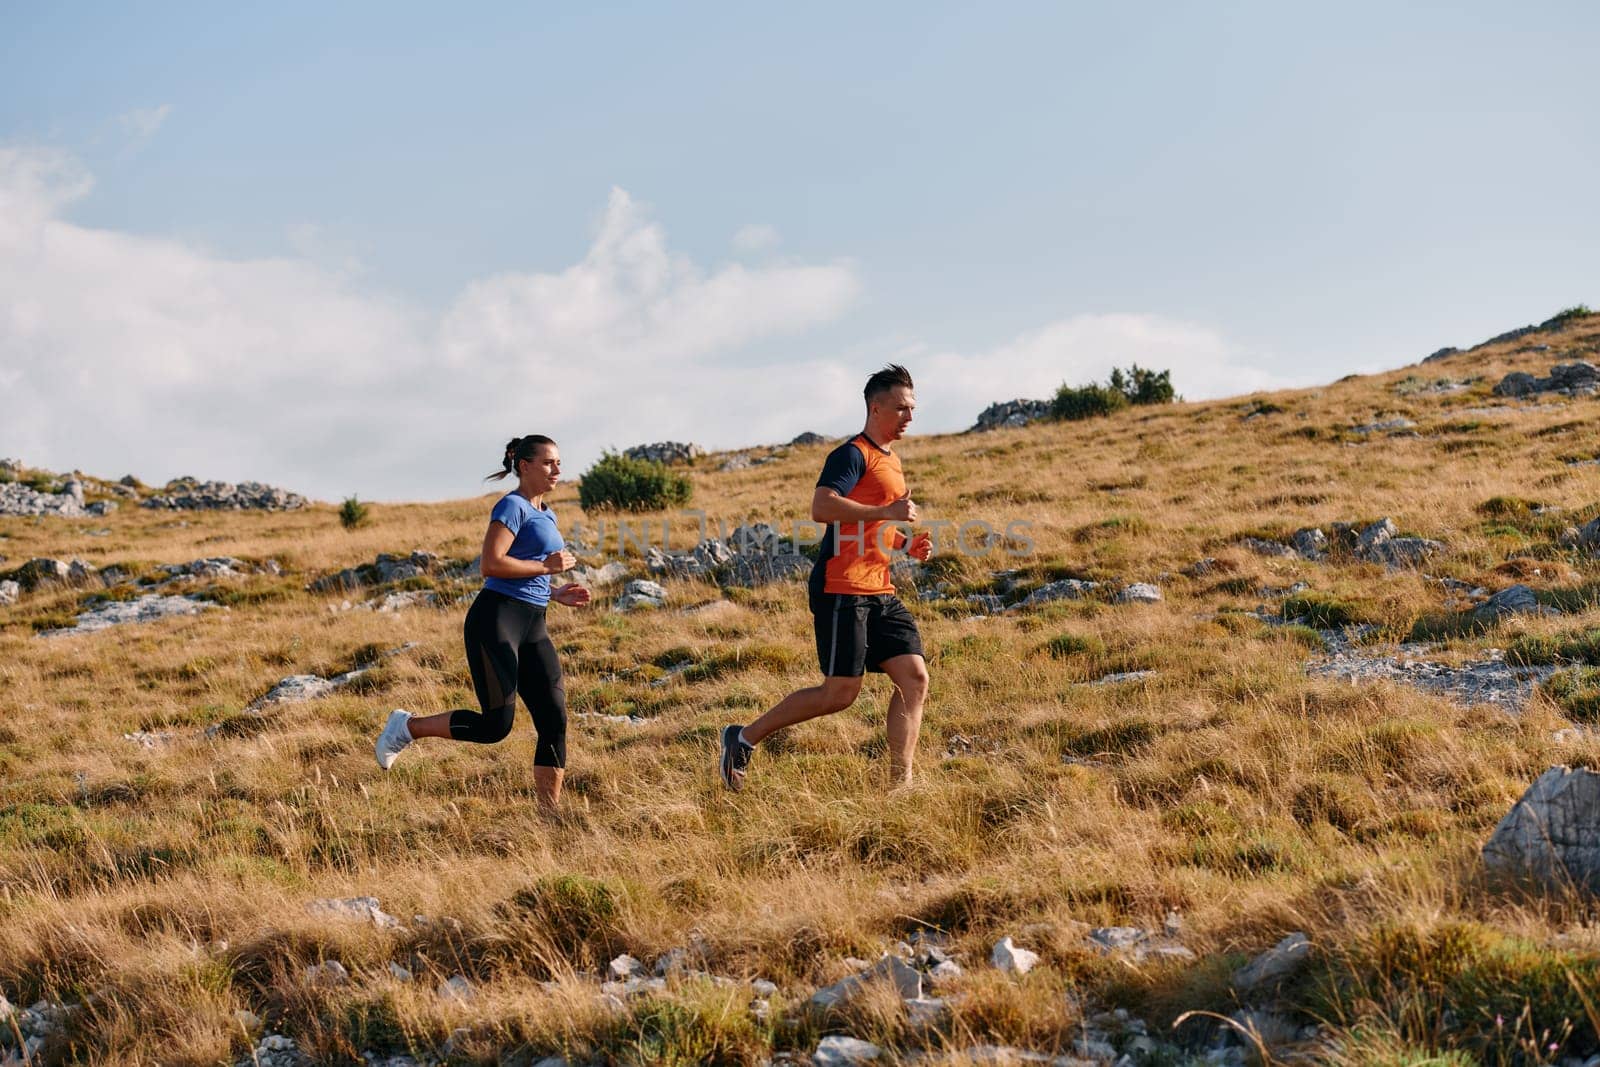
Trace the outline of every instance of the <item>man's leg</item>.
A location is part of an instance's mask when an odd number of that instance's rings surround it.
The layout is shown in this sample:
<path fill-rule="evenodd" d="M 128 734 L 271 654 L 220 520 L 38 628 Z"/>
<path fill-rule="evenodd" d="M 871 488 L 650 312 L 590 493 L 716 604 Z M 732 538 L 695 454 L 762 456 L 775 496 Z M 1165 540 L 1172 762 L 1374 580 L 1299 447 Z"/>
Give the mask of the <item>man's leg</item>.
<path fill-rule="evenodd" d="M 923 657 L 919 654 L 904 654 L 885 660 L 879 665 L 896 688 L 889 705 L 887 720 L 887 740 L 889 753 L 891 787 L 910 782 L 923 707 L 929 685 L 929 677 Z"/>
<path fill-rule="evenodd" d="M 821 685 L 795 691 L 752 723 L 744 727 L 742 737 L 747 744 L 755 745 L 778 730 L 818 717 L 846 709 L 855 701 L 862 684 L 862 677 L 827 677 Z"/>

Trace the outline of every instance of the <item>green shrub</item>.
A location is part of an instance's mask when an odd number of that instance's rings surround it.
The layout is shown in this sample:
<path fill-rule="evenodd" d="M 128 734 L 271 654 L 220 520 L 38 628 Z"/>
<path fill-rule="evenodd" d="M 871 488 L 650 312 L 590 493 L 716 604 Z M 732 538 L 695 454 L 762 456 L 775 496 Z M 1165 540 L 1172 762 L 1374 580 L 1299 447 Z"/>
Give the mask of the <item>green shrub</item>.
<path fill-rule="evenodd" d="M 1570 322 L 1590 316 L 1595 313 L 1584 304 L 1579 304 L 1564 309 L 1541 325 L 1545 327 L 1563 326 Z"/>
<path fill-rule="evenodd" d="M 1170 381 L 1171 369 L 1158 372 L 1147 368 L 1141 368 L 1135 362 L 1126 372 L 1119 368 L 1113 369 L 1109 381 L 1110 387 L 1123 393 L 1130 403 L 1136 405 L 1164 404 L 1173 402 L 1177 397 Z"/>
<path fill-rule="evenodd" d="M 344 500 L 339 511 L 339 517 L 342 527 L 347 530 L 353 530 L 365 525 L 369 520 L 369 506 L 362 503 L 353 495 Z"/>
<path fill-rule="evenodd" d="M 1063 384 L 1057 391 L 1052 404 L 1052 414 L 1054 418 L 1066 421 L 1075 421 L 1112 414 L 1128 405 L 1127 397 L 1118 389 L 1092 384 L 1074 388 Z"/>
<path fill-rule="evenodd" d="M 582 476 L 579 487 L 580 506 L 586 511 L 604 510 L 653 511 L 687 504 L 692 497 L 692 484 L 687 476 L 673 472 L 663 463 L 631 458 L 608 452 Z"/>

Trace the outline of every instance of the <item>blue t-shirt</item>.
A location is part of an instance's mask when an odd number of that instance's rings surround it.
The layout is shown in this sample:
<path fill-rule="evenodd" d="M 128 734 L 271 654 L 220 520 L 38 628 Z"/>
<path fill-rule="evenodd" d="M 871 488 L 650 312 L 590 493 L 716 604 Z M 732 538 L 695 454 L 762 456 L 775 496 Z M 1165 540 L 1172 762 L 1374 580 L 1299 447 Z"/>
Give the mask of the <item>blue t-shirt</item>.
<path fill-rule="evenodd" d="M 565 547 L 554 513 L 548 506 L 536 508 L 520 494 L 513 492 L 501 497 L 491 513 L 491 520 L 503 524 L 515 537 L 506 555 L 515 559 L 540 561 Z M 514 579 L 491 577 L 485 580 L 484 587 L 500 593 L 539 606 L 546 606 L 550 597 L 550 579 L 547 574 L 535 577 Z"/>

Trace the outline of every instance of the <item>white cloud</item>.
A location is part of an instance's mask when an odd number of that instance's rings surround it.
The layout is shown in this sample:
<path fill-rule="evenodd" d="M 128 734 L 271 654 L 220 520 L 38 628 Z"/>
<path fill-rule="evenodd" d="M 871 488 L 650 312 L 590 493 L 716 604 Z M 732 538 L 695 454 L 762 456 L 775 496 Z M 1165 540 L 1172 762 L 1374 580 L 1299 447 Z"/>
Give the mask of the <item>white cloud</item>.
<path fill-rule="evenodd" d="M 135 146 L 142 144 L 154 136 L 170 115 L 172 109 L 170 104 L 163 104 L 155 107 L 133 109 L 118 116 L 116 121 L 121 130 Z"/>
<path fill-rule="evenodd" d="M 753 253 L 768 251 L 778 246 L 781 240 L 779 232 L 775 227 L 768 224 L 749 224 L 740 228 L 734 235 L 732 241 L 733 247 L 740 252 Z"/>
<path fill-rule="evenodd" d="M 576 474 L 605 448 L 672 438 L 723 448 L 786 440 L 804 429 L 841 434 L 859 426 L 861 383 L 893 355 L 753 361 L 765 343 L 835 321 L 856 302 L 862 283 L 850 263 L 701 266 L 670 249 L 664 231 L 626 192 L 613 189 L 587 253 L 559 273 L 512 272 L 472 281 L 441 311 L 425 310 L 362 287 L 347 263 L 318 253 L 319 231 L 300 229 L 296 257 L 229 260 L 183 242 L 88 227 L 67 220 L 64 209 L 91 190 L 91 178 L 71 156 L 48 150 L 0 147 L 0 387 L 6 401 L 0 452 L 51 468 L 160 481 L 176 475 L 263 480 L 328 500 L 349 494 L 386 499 L 458 497 L 478 492 L 505 439 L 533 431 L 553 435 Z M 1218 333 L 1204 327 L 1143 315 L 1086 315 L 1063 319 L 988 350 L 957 353 L 920 342 L 897 349 L 918 378 L 921 432 L 961 430 L 992 400 L 1048 396 L 1060 382 L 1103 378 L 1115 364 L 1171 367 L 1176 388 L 1193 398 L 1287 384 L 1249 365 Z"/>
<path fill-rule="evenodd" d="M 1187 399 L 1201 399 L 1286 387 L 1301 383 L 1255 365 L 1214 329 L 1154 315 L 1120 313 L 1075 315 L 1022 334 L 1006 344 L 979 353 L 927 352 L 907 358 L 918 384 L 919 421 L 925 432 L 965 429 L 988 403 L 1019 398 L 1047 398 L 1064 382 L 1079 384 L 1105 380 L 1113 367 L 1137 364 L 1155 369 L 1171 369 L 1174 388 Z"/>
<path fill-rule="evenodd" d="M 742 440 L 750 436 L 751 406 L 730 403 L 730 381 L 760 394 L 769 380 L 803 385 L 805 368 L 711 377 L 701 374 L 710 358 L 734 347 L 833 320 L 854 300 L 860 285 L 849 264 L 703 270 L 668 249 L 663 231 L 621 190 L 613 191 L 592 247 L 580 262 L 557 274 L 507 274 L 472 282 L 441 316 L 357 288 L 349 275 L 302 258 L 227 260 L 183 243 L 80 226 L 62 217 L 63 208 L 89 191 L 90 179 L 68 155 L 45 150 L 0 147 L 0 381 L 6 384 L 8 416 L 0 431 L 0 454 L 113 476 L 128 471 L 159 481 L 177 474 L 270 481 L 328 500 L 353 491 L 376 497 L 458 496 L 474 492 L 505 438 L 530 431 L 551 433 L 574 460 L 592 459 L 603 446 L 665 436 Z"/>

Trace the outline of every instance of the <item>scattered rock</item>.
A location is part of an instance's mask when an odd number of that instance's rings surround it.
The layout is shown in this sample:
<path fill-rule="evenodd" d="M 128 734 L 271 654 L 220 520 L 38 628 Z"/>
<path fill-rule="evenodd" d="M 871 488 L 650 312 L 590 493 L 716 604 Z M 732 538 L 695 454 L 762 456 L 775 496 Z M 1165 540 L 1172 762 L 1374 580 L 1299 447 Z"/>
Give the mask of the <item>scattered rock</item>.
<path fill-rule="evenodd" d="M 1280 981 L 1294 973 L 1309 958 L 1311 947 L 1309 940 L 1303 932 L 1296 932 L 1285 937 L 1272 948 L 1260 954 L 1233 974 L 1233 986 L 1239 993 L 1247 993 Z"/>
<path fill-rule="evenodd" d="M 1556 766 L 1542 773 L 1498 824 L 1481 851 L 1487 867 L 1501 874 L 1531 880 L 1552 888 L 1578 885 L 1592 893 L 1600 892 L 1600 772 Z"/>
<path fill-rule="evenodd" d="M 1600 389 L 1600 368 L 1584 360 L 1566 364 L 1559 364 L 1553 367 L 1548 378 L 1538 378 L 1522 370 L 1508 373 L 1492 390 L 1493 395 L 1507 397 L 1523 397 L 1545 392 L 1555 392 L 1570 396 L 1591 395 Z"/>
<path fill-rule="evenodd" d="M 698 444 L 668 441 L 634 446 L 626 449 L 623 454 L 625 458 L 661 463 L 669 465 L 684 464 L 691 464 L 698 458 L 707 454 Z"/>
<path fill-rule="evenodd" d="M 1048 400 L 1037 400 L 1017 399 L 992 404 L 982 412 L 968 432 L 981 432 L 1003 427 L 1020 427 L 1049 417 L 1052 410 L 1052 402 Z"/>
<path fill-rule="evenodd" d="M 628 566 L 620 561 L 613 561 L 598 567 L 576 567 L 560 576 L 560 580 L 578 582 L 592 589 L 614 584 L 628 576 Z"/>
<path fill-rule="evenodd" d="M 35 558 L 29 560 L 13 572 L 12 577 L 24 591 L 32 591 L 42 586 L 55 585 L 81 584 L 95 575 L 95 568 L 84 560 L 74 559 L 69 562 L 50 558 Z"/>
<path fill-rule="evenodd" d="M 1193 578 L 1204 577 L 1216 571 L 1219 565 L 1218 560 L 1212 557 L 1205 557 L 1181 569 L 1180 573 L 1186 577 Z"/>
<path fill-rule="evenodd" d="M 117 625 L 139 622 L 148 622 L 176 616 L 191 616 L 216 607 L 213 603 L 186 597 L 149 594 L 130 601 L 115 601 L 102 604 L 77 616 L 76 626 L 43 631 L 37 636 L 49 638 L 96 632 Z"/>
<path fill-rule="evenodd" d="M 366 606 L 380 613 L 395 613 L 412 607 L 438 607 L 442 601 L 438 593 L 427 590 L 408 590 L 391 592 L 367 602 Z"/>
<path fill-rule="evenodd" d="M 840 1035 L 830 1035 L 822 1038 L 812 1056 L 811 1061 L 814 1067 L 848 1067 L 877 1060 L 884 1052 L 879 1046 L 856 1038 Z"/>
<path fill-rule="evenodd" d="M 305 968 L 304 977 L 307 983 L 325 985 L 343 985 L 348 983 L 350 979 L 349 971 L 337 960 L 330 960 Z"/>
<path fill-rule="evenodd" d="M 371 667 L 362 667 L 328 679 L 314 674 L 289 676 L 278 682 L 270 691 L 249 704 L 245 711 L 255 711 L 273 705 L 285 703 L 299 703 L 321 698 L 354 681 L 370 671 Z"/>
<path fill-rule="evenodd" d="M 1142 603 L 1156 603 L 1162 600 L 1161 590 L 1153 584 L 1145 583 L 1134 583 L 1119 591 L 1114 597 L 1114 601 L 1119 604 Z"/>
<path fill-rule="evenodd" d="M 275 511 L 300 509 L 308 503 L 304 497 L 278 488 L 251 481 L 234 484 L 215 481 L 202 482 L 188 477 L 173 480 L 164 487 L 164 494 L 150 497 L 141 503 L 144 508 L 174 510 L 258 510 Z"/>
<path fill-rule="evenodd" d="M 1025 974 L 1040 961 L 1037 954 L 1015 945 L 1012 938 L 1007 936 L 995 945 L 991 954 L 991 962 L 997 968 L 1005 973 Z"/>
<path fill-rule="evenodd" d="M 1387 433 L 1391 434 L 1415 429 L 1417 424 L 1411 419 L 1404 417 L 1395 418 L 1359 425 L 1352 427 L 1351 432 L 1360 435 L 1367 435 L 1375 433 Z"/>
<path fill-rule="evenodd" d="M 299 1051 L 295 1042 L 285 1035 L 271 1034 L 263 1038 L 254 1049 L 253 1055 L 235 1062 L 235 1067 L 304 1067 L 311 1062 L 309 1058 Z"/>
<path fill-rule="evenodd" d="M 1328 548 L 1328 539 L 1320 528 L 1306 527 L 1295 531 L 1290 541 L 1296 553 L 1309 560 L 1318 560 L 1324 557 Z"/>
<path fill-rule="evenodd" d="M 398 929 L 402 926 L 396 918 L 383 912 L 379 906 L 379 901 L 374 897 L 355 897 L 351 898 L 328 898 L 309 901 L 305 908 L 314 914 L 371 923 L 381 929 Z"/>
<path fill-rule="evenodd" d="M 123 734 L 123 739 L 147 749 L 152 749 L 163 746 L 171 742 L 175 736 L 170 732 L 151 732 L 139 730 Z"/>
<path fill-rule="evenodd" d="M 413 980 L 413 973 L 408 969 L 396 963 L 391 961 L 387 968 L 390 975 L 399 982 L 408 983 Z"/>
<path fill-rule="evenodd" d="M 802 432 L 789 442 L 790 446 L 806 447 L 826 444 L 830 443 L 831 439 L 823 435 L 812 432 Z"/>
<path fill-rule="evenodd" d="M 336 574 L 317 578 L 306 587 L 312 592 L 354 591 L 366 586 L 382 585 L 444 571 L 440 556 L 430 552 L 417 550 L 403 557 L 380 553 L 372 563 L 342 570 Z"/>
<path fill-rule="evenodd" d="M 646 580 L 629 581 L 615 603 L 616 610 L 627 612 L 645 608 L 663 608 L 667 600 L 667 592 L 660 584 Z"/>
<path fill-rule="evenodd" d="M 7 579 L 0 582 L 0 605 L 14 604 L 19 598 L 21 591 L 21 584 L 14 580 Z"/>
<path fill-rule="evenodd" d="M 437 988 L 437 994 L 442 999 L 465 1003 L 474 999 L 475 993 L 471 984 L 465 976 L 456 975 L 445 981 L 441 982 Z"/>
<path fill-rule="evenodd" d="M 1461 350 L 1452 346 L 1447 346 L 1439 349 L 1424 358 L 1421 362 L 1425 363 L 1434 362 L 1447 358 L 1460 352 Z"/>
<path fill-rule="evenodd" d="M 1151 669 L 1119 672 L 1104 675 L 1085 684 L 1096 686 L 1113 685 L 1145 680 L 1155 677 L 1157 672 Z"/>
<path fill-rule="evenodd" d="M 921 975 L 917 970 L 895 956 L 884 956 L 878 963 L 856 974 L 816 991 L 809 1000 L 813 1008 L 824 1010 L 843 1004 L 862 990 L 868 983 L 881 979 L 889 979 L 903 1000 L 915 999 L 921 996 Z"/>
<path fill-rule="evenodd" d="M 1516 584 L 1495 593 L 1486 601 L 1471 610 L 1472 619 L 1483 624 L 1494 624 L 1507 617 L 1518 614 L 1551 615 L 1561 614 L 1558 610 L 1541 605 L 1534 591 L 1526 585 Z"/>
<path fill-rule="evenodd" d="M 1384 680 L 1410 685 L 1446 696 L 1465 705 L 1490 704 L 1514 712 L 1525 705 L 1538 684 L 1554 672 L 1555 668 L 1546 666 L 1512 666 L 1505 663 L 1503 649 L 1488 649 L 1482 659 L 1455 666 L 1411 658 L 1427 653 L 1429 646 L 1421 644 L 1401 644 L 1397 655 L 1374 655 L 1337 641 L 1338 635 L 1323 630 L 1324 639 L 1336 648 L 1332 655 L 1310 662 L 1306 668 L 1308 675 L 1341 679 L 1356 684 Z"/>
<path fill-rule="evenodd" d="M 1299 555 L 1294 548 L 1280 542 L 1249 536 L 1241 539 L 1240 544 L 1245 548 L 1258 555 L 1279 558 L 1295 558 Z"/>
<path fill-rule="evenodd" d="M 1034 590 L 1018 605 L 1024 607 L 1065 599 L 1082 599 L 1100 587 L 1098 582 L 1074 579 L 1061 579 L 1047 584 Z"/>
<path fill-rule="evenodd" d="M 647 973 L 643 962 L 625 953 L 610 960 L 608 970 L 613 979 L 624 980 L 635 977 L 644 977 Z"/>

